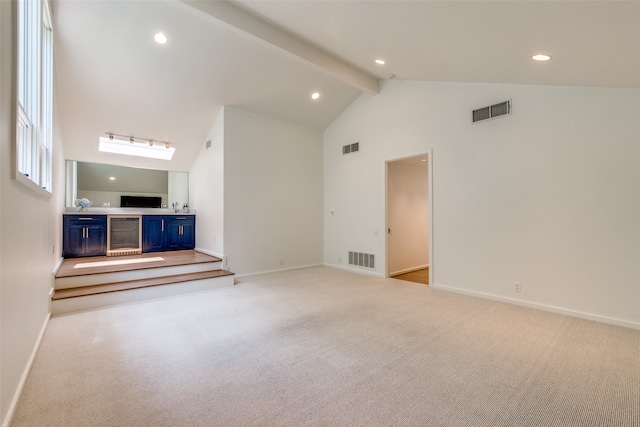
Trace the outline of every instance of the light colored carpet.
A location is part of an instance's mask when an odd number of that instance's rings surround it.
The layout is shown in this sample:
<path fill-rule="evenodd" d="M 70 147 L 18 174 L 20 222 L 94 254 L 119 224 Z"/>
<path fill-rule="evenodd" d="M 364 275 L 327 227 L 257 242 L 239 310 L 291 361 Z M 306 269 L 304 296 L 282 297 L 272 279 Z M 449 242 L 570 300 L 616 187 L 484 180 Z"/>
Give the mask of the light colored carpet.
<path fill-rule="evenodd" d="M 380 279 L 322 267 L 247 278 L 232 288 L 52 318 L 13 421 L 15 426 L 640 426 L 640 331 L 632 330 L 432 289 L 420 284 L 391 279 Z"/>

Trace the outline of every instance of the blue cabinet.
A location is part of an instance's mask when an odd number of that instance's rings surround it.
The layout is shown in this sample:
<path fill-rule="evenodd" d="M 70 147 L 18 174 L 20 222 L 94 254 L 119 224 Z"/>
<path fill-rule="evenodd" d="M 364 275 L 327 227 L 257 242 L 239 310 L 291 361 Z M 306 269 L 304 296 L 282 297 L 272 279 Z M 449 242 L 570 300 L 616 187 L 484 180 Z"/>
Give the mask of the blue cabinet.
<path fill-rule="evenodd" d="M 165 217 L 160 215 L 144 215 L 142 218 L 142 227 L 143 241 L 142 248 L 143 252 L 153 252 L 164 251 L 166 243 L 165 224 Z"/>
<path fill-rule="evenodd" d="M 106 255 L 106 237 L 107 219 L 106 215 L 63 215 L 63 257 L 67 258 L 91 256 L 99 256 Z"/>
<path fill-rule="evenodd" d="M 170 250 L 174 250 L 195 249 L 195 216 L 191 215 L 182 216 L 176 215 L 143 215 L 143 252 L 154 252 Z"/>
<path fill-rule="evenodd" d="M 195 246 L 195 216 L 170 216 L 166 218 L 167 222 L 166 247 L 169 250 L 193 249 Z"/>

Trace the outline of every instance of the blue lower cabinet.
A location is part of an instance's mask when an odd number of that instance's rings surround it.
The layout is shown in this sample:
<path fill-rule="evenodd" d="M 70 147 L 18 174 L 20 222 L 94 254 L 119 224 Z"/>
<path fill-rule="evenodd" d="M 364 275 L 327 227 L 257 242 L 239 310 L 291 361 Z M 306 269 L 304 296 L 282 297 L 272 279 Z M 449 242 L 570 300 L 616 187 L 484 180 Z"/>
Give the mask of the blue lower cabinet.
<path fill-rule="evenodd" d="M 171 216 L 166 218 L 167 220 L 167 236 L 166 248 L 169 250 L 176 250 L 193 249 L 195 246 L 195 216 Z"/>
<path fill-rule="evenodd" d="M 143 252 L 153 252 L 164 251 L 166 243 L 165 232 L 165 216 L 149 215 L 142 216 L 142 229 L 143 241 L 142 248 Z"/>
<path fill-rule="evenodd" d="M 106 255 L 107 245 L 106 231 L 107 227 L 107 219 L 106 215 L 63 215 L 63 257 L 67 258 L 93 256 L 101 256 Z"/>
<path fill-rule="evenodd" d="M 173 250 L 195 249 L 195 216 L 191 215 L 187 216 L 171 215 L 143 215 L 143 252 L 152 252 Z"/>

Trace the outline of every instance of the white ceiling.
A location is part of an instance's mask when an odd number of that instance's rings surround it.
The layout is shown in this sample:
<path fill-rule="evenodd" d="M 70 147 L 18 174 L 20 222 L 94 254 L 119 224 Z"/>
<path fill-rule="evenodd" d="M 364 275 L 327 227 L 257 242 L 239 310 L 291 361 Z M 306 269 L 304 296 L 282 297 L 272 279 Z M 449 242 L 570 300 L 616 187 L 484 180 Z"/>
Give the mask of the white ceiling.
<path fill-rule="evenodd" d="M 640 1 L 344 1 L 319 0 L 214 2 L 198 1 L 102 1 L 54 0 L 55 61 L 62 134 L 66 158 L 176 170 L 188 170 L 223 104 L 323 130 L 360 95 L 375 96 L 376 81 L 394 73 L 398 79 L 416 80 L 640 88 Z M 155 160 L 122 160 L 117 156 L 97 152 L 98 138 L 108 132 L 174 142 L 177 151 L 171 163 Z M 165 47 L 154 43 L 153 33 L 164 30 L 170 41 Z M 530 56 L 543 51 L 554 57 L 549 63 L 535 63 Z M 310 101 L 310 93 L 317 90 L 323 95 L 317 102 Z M 383 67 L 372 63 L 379 56 L 388 62 Z"/>

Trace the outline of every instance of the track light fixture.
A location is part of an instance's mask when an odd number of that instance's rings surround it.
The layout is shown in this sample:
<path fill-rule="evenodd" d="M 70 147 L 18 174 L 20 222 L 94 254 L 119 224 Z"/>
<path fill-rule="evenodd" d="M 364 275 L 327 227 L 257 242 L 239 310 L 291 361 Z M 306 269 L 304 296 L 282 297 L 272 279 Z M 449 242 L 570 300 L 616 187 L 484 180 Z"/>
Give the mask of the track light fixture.
<path fill-rule="evenodd" d="M 175 150 L 169 141 L 155 143 L 157 142 L 150 138 L 142 138 L 130 135 L 123 135 L 107 132 L 108 138 L 99 137 L 99 151 L 138 156 L 170 160 Z"/>
<path fill-rule="evenodd" d="M 114 137 L 127 138 L 129 143 L 133 144 L 137 141 L 144 142 L 146 141 L 151 148 L 156 144 L 156 141 L 150 138 L 143 138 L 135 136 L 123 135 L 107 132 L 108 139 L 112 141 L 114 140 Z M 167 141 L 163 143 L 161 142 L 158 144 L 164 144 L 165 148 L 169 149 L 171 146 L 171 142 Z"/>

